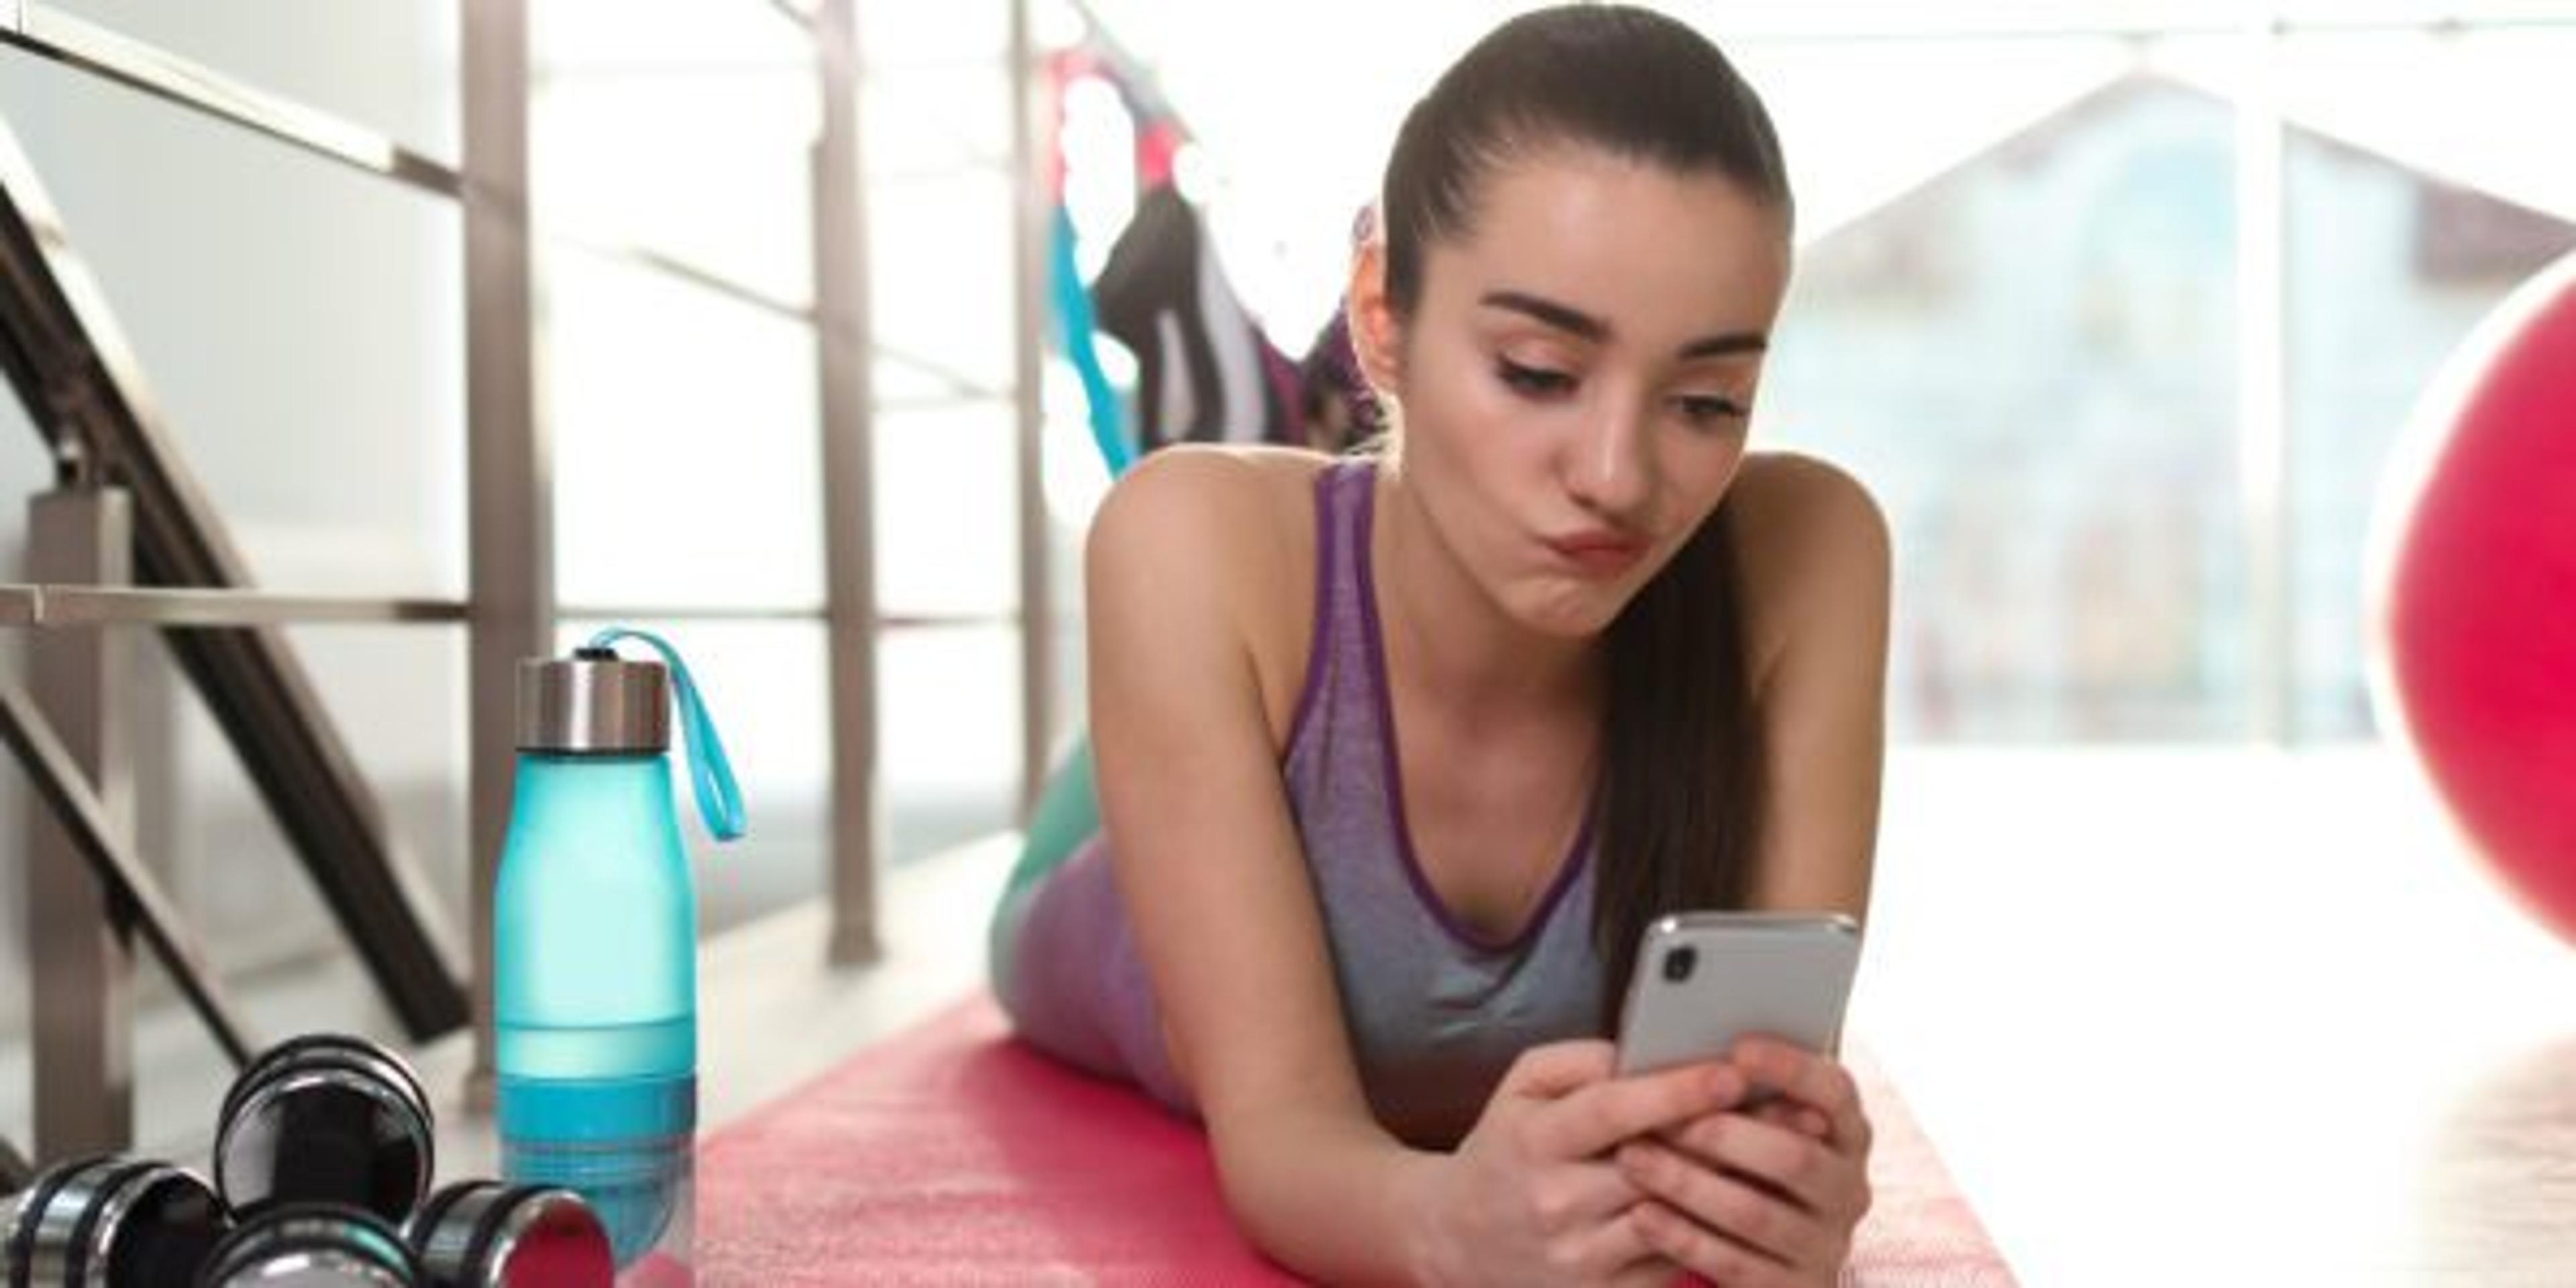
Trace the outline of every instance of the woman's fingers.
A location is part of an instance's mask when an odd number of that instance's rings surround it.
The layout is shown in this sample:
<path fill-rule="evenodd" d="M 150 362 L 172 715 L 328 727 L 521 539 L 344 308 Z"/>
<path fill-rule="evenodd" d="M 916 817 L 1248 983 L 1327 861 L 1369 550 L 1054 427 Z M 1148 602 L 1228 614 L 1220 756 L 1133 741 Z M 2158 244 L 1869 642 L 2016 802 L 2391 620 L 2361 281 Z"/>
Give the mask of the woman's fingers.
<path fill-rule="evenodd" d="M 1775 1097 L 1743 1111 L 1762 1121 L 1807 1135 L 1820 1141 L 1831 1136 L 1831 1122 L 1819 1111 L 1786 1099 Z"/>
<path fill-rule="evenodd" d="M 1745 1115 L 1720 1113 L 1704 1117 L 1662 1134 L 1660 1141 L 1706 1166 L 1738 1173 L 1755 1184 L 1776 1190 L 1783 1198 L 1828 1218 L 1838 1216 L 1858 1203 L 1853 1191 L 1860 1190 L 1863 1164 L 1844 1155 L 1823 1140 Z"/>
<path fill-rule="evenodd" d="M 1591 1158 L 1603 1154 L 1632 1138 L 1648 1135 L 1739 1104 L 1747 1087 L 1744 1075 L 1730 1064 L 1720 1062 L 1682 1067 L 1600 1082 L 1566 1096 L 1532 1117 L 1530 1142 L 1541 1157 L 1561 1159 Z"/>
<path fill-rule="evenodd" d="M 1626 1177 L 1641 1190 L 1736 1243 L 1784 1265 L 1814 1267 L 1833 1254 L 1838 1237 L 1811 1210 L 1720 1169 L 1709 1166 L 1663 1145 L 1638 1141 L 1622 1148 L 1617 1158 Z"/>
<path fill-rule="evenodd" d="M 1498 1093 L 1538 1100 L 1553 1100 L 1613 1076 L 1617 1049 L 1610 1042 L 1594 1039 L 1578 1039 L 1545 1044 L 1527 1048 L 1513 1061 L 1497 1089 Z"/>
<path fill-rule="evenodd" d="M 1752 1037 L 1738 1042 L 1731 1054 L 1731 1061 L 1754 1086 L 1770 1089 L 1822 1114 L 1828 1125 L 1827 1137 L 1836 1147 L 1855 1156 L 1866 1156 L 1871 1144 L 1871 1129 L 1861 1105 L 1857 1087 L 1846 1069 L 1837 1061 L 1772 1038 Z"/>
<path fill-rule="evenodd" d="M 1647 1245 L 1663 1257 L 1724 1288 L 1796 1288 L 1815 1280 L 1816 1272 L 1798 1270 L 1723 1236 L 1658 1200 L 1638 1204 L 1633 1218 Z"/>
<path fill-rule="evenodd" d="M 1585 1283 L 1606 1283 L 1618 1285 L 1653 1285 L 1657 1288 L 1668 1288 L 1676 1276 L 1677 1268 L 1649 1244 L 1636 1218 L 1633 1200 L 1629 1209 L 1599 1226 L 1576 1258 L 1574 1278 Z"/>
<path fill-rule="evenodd" d="M 1744 1078 L 1737 1103 L 1631 1140 L 1616 1156 L 1625 1177 L 1649 1197 L 1628 1213 L 1650 1251 L 1731 1288 L 1760 1288 L 1808 1281 L 1839 1269 L 1854 1226 L 1869 1204 L 1866 1164 L 1872 1133 L 1855 1084 L 1840 1063 L 1784 1043 L 1755 1037 L 1739 1043 L 1726 1063 Z M 1777 1093 L 1749 1106 L 1741 1099 L 1760 1092 Z"/>
<path fill-rule="evenodd" d="M 1633 1263 L 1613 1276 L 1607 1281 L 1611 1288 L 1672 1288 L 1683 1282 L 1681 1277 L 1685 1269 L 1659 1254 L 1652 1254 Z"/>
<path fill-rule="evenodd" d="M 1570 1231 L 1579 1234 L 1578 1244 L 1637 1201 L 1642 1194 L 1625 1172 L 1613 1163 L 1602 1161 L 1556 1166 L 1532 1178 L 1527 1199 L 1529 1214 L 1537 1229 L 1554 1236 Z"/>

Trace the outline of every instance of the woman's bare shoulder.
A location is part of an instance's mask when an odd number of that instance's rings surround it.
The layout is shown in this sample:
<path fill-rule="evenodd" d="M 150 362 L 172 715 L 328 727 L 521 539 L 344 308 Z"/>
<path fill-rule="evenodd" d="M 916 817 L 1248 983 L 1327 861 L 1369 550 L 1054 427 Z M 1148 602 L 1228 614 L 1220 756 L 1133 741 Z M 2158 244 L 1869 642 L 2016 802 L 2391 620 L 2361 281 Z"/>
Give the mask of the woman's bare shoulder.
<path fill-rule="evenodd" d="M 1331 459 L 1316 453 L 1282 448 L 1175 444 L 1143 458 L 1112 487 L 1093 523 L 1094 558 L 1130 555 L 1187 563 L 1213 562 L 1239 578 L 1264 574 L 1282 551 L 1310 543 L 1312 525 L 1311 492 L 1315 476 Z"/>
<path fill-rule="evenodd" d="M 1315 560 L 1314 484 L 1332 459 L 1314 452 L 1269 447 L 1176 445 L 1147 456 L 1117 482 L 1099 509 L 1087 545 L 1087 593 L 1096 611 L 1113 586 L 1150 603 L 1150 611 L 1123 617 L 1139 630 L 1223 629 L 1239 641 L 1253 661 L 1265 708 L 1275 727 L 1294 706 L 1311 622 Z"/>
<path fill-rule="evenodd" d="M 1790 452 L 1766 452 L 1749 455 L 1731 489 L 1727 505 L 1737 545 L 1750 657 L 1757 678 L 1769 674 L 1781 651 L 1792 642 L 1854 619 L 1884 615 L 1889 594 L 1891 543 L 1886 517 L 1868 489 L 1848 471 L 1818 458 Z"/>
<path fill-rule="evenodd" d="M 1232 516 L 1229 530 L 1241 530 L 1247 517 L 1240 508 L 1248 504 L 1270 509 L 1291 493 L 1300 493 L 1332 459 L 1316 452 L 1280 447 L 1178 443 L 1145 456 L 1114 484 L 1102 506 L 1104 515 L 1115 507 L 1146 507 L 1176 522 Z"/>

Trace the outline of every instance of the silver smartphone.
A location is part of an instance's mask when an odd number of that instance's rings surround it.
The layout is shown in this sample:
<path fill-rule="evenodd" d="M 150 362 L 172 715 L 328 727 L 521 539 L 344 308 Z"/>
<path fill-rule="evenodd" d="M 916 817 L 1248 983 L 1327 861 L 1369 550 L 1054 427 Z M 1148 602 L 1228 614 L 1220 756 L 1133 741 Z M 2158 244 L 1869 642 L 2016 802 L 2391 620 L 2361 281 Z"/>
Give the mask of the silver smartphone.
<path fill-rule="evenodd" d="M 1852 918 L 1838 914 L 1721 912 L 1694 912 L 1661 917 L 1645 931 L 1625 999 L 1618 1041 L 1617 1071 L 1624 1075 L 1724 1057 L 1739 1036 L 1762 1033 L 1823 1054 L 1835 1053 L 1861 945 L 1861 929 Z"/>

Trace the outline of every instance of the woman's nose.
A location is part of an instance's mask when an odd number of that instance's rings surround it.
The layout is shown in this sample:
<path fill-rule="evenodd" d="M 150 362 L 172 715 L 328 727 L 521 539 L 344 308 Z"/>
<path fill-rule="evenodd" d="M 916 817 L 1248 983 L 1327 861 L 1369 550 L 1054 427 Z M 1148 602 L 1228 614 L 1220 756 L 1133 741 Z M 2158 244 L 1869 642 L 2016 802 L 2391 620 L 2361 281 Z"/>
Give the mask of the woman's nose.
<path fill-rule="evenodd" d="M 1615 400 L 1605 400 L 1568 444 L 1563 470 L 1568 491 L 1586 508 L 1607 517 L 1626 518 L 1642 508 L 1652 491 L 1652 462 L 1647 447 L 1642 416 Z"/>

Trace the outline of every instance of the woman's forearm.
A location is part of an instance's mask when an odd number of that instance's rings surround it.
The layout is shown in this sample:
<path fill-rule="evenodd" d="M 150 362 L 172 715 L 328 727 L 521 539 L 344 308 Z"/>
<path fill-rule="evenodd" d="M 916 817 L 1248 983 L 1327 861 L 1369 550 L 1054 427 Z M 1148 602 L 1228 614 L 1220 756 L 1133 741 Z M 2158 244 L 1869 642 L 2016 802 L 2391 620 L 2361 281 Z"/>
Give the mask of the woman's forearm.
<path fill-rule="evenodd" d="M 1438 1175 L 1450 1156 L 1409 1148 L 1372 1123 L 1302 1107 L 1241 1113 L 1213 1133 L 1224 1192 L 1237 1223 L 1266 1254 L 1308 1278 L 1334 1284 L 1420 1283 L 1437 1279 L 1431 1268 L 1438 1263 L 1434 1195 Z"/>

